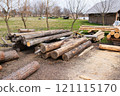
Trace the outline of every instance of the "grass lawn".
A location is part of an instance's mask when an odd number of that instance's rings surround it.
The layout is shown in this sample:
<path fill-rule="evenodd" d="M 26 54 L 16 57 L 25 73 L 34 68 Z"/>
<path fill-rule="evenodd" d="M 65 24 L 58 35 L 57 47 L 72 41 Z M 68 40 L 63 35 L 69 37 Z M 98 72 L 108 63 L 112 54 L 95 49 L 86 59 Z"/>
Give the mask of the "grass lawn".
<path fill-rule="evenodd" d="M 51 31 L 53 29 L 70 29 L 71 27 L 72 21 L 73 23 L 73 19 L 66 20 L 62 19 L 49 19 L 49 23 Z M 46 23 L 45 19 L 39 20 L 38 21 L 38 17 L 29 17 L 27 20 L 27 28 L 30 29 L 35 29 L 37 31 L 43 30 L 47 30 L 46 27 Z M 9 23 L 9 27 L 10 25 L 11 32 L 17 32 L 19 28 L 20 30 L 21 28 L 24 29 L 23 22 L 22 22 L 20 17 L 16 17 L 14 18 L 10 18 Z M 86 20 L 77 20 L 74 26 L 74 30 L 79 30 L 80 26 L 83 25 L 99 25 L 97 24 L 92 24 L 90 23 Z M 1 17 L 0 19 L 0 38 L 1 36 L 5 36 L 7 35 L 7 31 L 5 23 Z"/>

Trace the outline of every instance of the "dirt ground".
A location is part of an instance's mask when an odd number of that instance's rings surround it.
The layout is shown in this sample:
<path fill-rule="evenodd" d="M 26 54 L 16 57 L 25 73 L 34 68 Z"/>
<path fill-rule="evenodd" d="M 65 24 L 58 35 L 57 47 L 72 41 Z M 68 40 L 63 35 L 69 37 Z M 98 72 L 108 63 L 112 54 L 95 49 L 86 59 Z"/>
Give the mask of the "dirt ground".
<path fill-rule="evenodd" d="M 8 62 L 2 64 L 3 68 L 0 72 L 0 79 L 8 75 L 29 63 L 33 61 L 38 61 L 40 64 L 40 69 L 26 79 L 27 80 L 85 80 L 87 77 L 87 79 L 98 80 L 120 80 L 120 52 L 116 52 L 101 50 L 95 48 L 83 56 L 81 57 L 76 56 L 69 61 L 64 61 L 60 58 L 57 60 L 49 59 L 45 60 L 34 54 L 33 55 L 34 50 L 30 50 L 24 51 L 19 53 L 20 57 L 18 60 L 16 60 Z"/>

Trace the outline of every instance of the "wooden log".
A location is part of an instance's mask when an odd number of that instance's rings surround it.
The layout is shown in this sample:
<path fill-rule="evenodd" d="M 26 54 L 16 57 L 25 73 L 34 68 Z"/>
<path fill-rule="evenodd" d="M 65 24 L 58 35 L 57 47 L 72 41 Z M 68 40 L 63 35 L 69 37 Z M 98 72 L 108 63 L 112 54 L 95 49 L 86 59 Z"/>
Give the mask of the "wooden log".
<path fill-rule="evenodd" d="M 80 53 L 87 48 L 92 45 L 91 41 L 88 41 L 75 48 L 68 52 L 63 54 L 62 57 L 63 60 L 67 61 L 76 55 Z"/>
<path fill-rule="evenodd" d="M 97 38 L 97 36 L 95 35 L 83 35 L 87 38 Z"/>
<path fill-rule="evenodd" d="M 61 30 L 50 30 L 46 31 L 39 31 L 26 33 L 11 33 L 10 36 L 14 36 L 12 35 L 19 36 L 31 35 L 36 34 L 47 33 L 51 31 L 63 31 Z M 67 31 L 69 30 L 64 30 Z"/>
<path fill-rule="evenodd" d="M 15 72 L 14 72 L 8 76 L 2 79 L 3 80 L 24 80 L 25 79 L 39 69 L 40 67 L 39 63 L 37 61 L 33 61 L 33 62 L 29 64 Z"/>
<path fill-rule="evenodd" d="M 107 36 L 107 39 L 110 40 L 111 39 L 111 35 L 110 32 Z"/>
<path fill-rule="evenodd" d="M 40 45 L 40 49 L 42 53 L 45 53 L 51 51 L 60 47 L 64 42 L 65 41 L 60 41 L 56 42 L 48 44 L 43 43 Z"/>
<path fill-rule="evenodd" d="M 119 32 L 119 29 L 117 27 L 109 26 L 84 26 L 86 25 L 82 26 L 81 25 L 80 30 L 94 30 L 92 31 L 97 30 L 108 31 L 115 30 L 115 32 Z"/>
<path fill-rule="evenodd" d="M 29 39 L 37 37 L 41 37 L 53 35 L 58 34 L 69 32 L 68 30 L 56 30 L 52 31 L 54 30 L 50 30 L 45 32 L 43 31 L 42 31 L 39 33 L 33 34 L 32 35 L 30 34 L 22 36 L 26 39 Z"/>
<path fill-rule="evenodd" d="M 29 47 L 30 47 L 37 44 L 43 43 L 43 42 L 52 40 L 63 37 L 68 36 L 69 36 L 74 32 L 67 32 L 69 33 L 65 33 L 54 35 L 41 38 L 37 38 L 32 40 L 28 40 L 26 45 Z"/>
<path fill-rule="evenodd" d="M 110 33 L 110 35 L 114 35 L 115 33 L 115 31 L 113 29 Z"/>
<path fill-rule="evenodd" d="M 108 45 L 103 44 L 99 44 L 99 48 L 101 49 L 113 51 L 120 51 L 120 46 Z"/>
<path fill-rule="evenodd" d="M 18 29 L 18 32 L 22 33 L 31 32 L 35 32 L 35 29 Z"/>
<path fill-rule="evenodd" d="M 41 57 L 44 59 L 46 59 L 50 57 L 51 56 L 51 52 L 47 52 L 49 53 L 45 53 L 43 54 L 42 52 Z"/>
<path fill-rule="evenodd" d="M 2 66 L 0 64 L 0 70 L 2 70 Z"/>
<path fill-rule="evenodd" d="M 87 40 L 87 38 L 83 38 L 85 37 L 78 39 L 76 39 L 71 43 L 66 46 L 65 46 L 53 51 L 51 54 L 51 57 L 54 59 L 56 59 L 60 56 L 69 51 L 78 46 L 84 42 L 88 41 Z"/>
<path fill-rule="evenodd" d="M 115 33 L 114 36 L 116 39 L 120 38 L 120 34 L 119 33 Z"/>
<path fill-rule="evenodd" d="M 20 58 L 19 57 L 18 53 L 14 50 L 10 51 L 5 51 L 7 52 L 0 51 L 0 63 L 3 62 L 9 61 L 12 60 Z"/>

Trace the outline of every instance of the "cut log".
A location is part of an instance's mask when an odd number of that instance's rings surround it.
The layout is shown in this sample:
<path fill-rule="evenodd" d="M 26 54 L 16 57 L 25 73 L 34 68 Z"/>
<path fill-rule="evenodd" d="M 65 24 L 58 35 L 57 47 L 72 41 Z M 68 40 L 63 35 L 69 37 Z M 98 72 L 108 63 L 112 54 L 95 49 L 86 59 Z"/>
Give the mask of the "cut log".
<path fill-rule="evenodd" d="M 95 35 L 83 35 L 87 38 L 97 38 L 97 36 Z"/>
<path fill-rule="evenodd" d="M 116 39 L 120 38 L 120 34 L 119 33 L 115 33 L 114 36 Z"/>
<path fill-rule="evenodd" d="M 107 36 L 107 39 L 110 40 L 111 39 L 111 35 L 110 32 Z"/>
<path fill-rule="evenodd" d="M 60 42 L 56 42 L 48 44 L 43 43 L 40 45 L 40 49 L 42 53 L 45 53 L 51 51 L 60 47 L 64 42 L 65 41 L 58 41 Z"/>
<path fill-rule="evenodd" d="M 115 30 L 115 32 L 119 32 L 119 29 L 117 27 L 109 26 L 84 26 L 86 25 L 82 26 L 81 25 L 80 30 L 94 30 L 92 31 L 97 30 L 108 31 Z"/>
<path fill-rule="evenodd" d="M 25 79 L 39 69 L 40 67 L 39 63 L 37 61 L 33 61 L 33 62 L 29 64 L 15 72 L 14 72 L 8 76 L 2 79 L 3 80 L 24 80 Z"/>
<path fill-rule="evenodd" d="M 18 32 L 22 33 L 31 32 L 35 32 L 35 29 L 18 29 Z"/>
<path fill-rule="evenodd" d="M 23 36 L 27 35 L 40 34 L 45 33 L 45 34 L 50 32 L 61 31 L 65 31 L 70 32 L 67 30 L 50 30 L 46 31 L 39 31 L 27 33 L 11 33 L 10 36 L 14 36 L 12 35 L 19 36 Z"/>
<path fill-rule="evenodd" d="M 108 45 L 103 44 L 99 44 L 99 48 L 101 49 L 113 51 L 120 51 L 120 46 Z"/>
<path fill-rule="evenodd" d="M 0 70 L 2 70 L 2 66 L 0 64 Z"/>
<path fill-rule="evenodd" d="M 67 61 L 76 55 L 80 53 L 87 48 L 92 45 L 91 41 L 88 41 L 84 43 L 77 47 L 66 53 L 62 55 L 62 59 L 66 61 Z"/>
<path fill-rule="evenodd" d="M 22 36 L 26 39 L 29 39 L 37 37 L 41 37 L 53 35 L 58 34 L 69 32 L 68 30 L 56 30 L 52 31 L 50 30 L 45 32 L 43 31 L 42 31 L 39 33 L 33 34 L 31 35 L 32 34 L 28 35 L 30 34 L 27 35 Z"/>
<path fill-rule="evenodd" d="M 71 43 L 66 46 L 65 46 L 53 51 L 51 54 L 51 57 L 54 59 L 56 59 L 65 53 L 73 49 L 83 43 L 87 41 L 87 38 L 83 38 L 85 37 L 78 39 L 76 39 Z"/>
<path fill-rule="evenodd" d="M 110 33 L 110 35 L 114 35 L 115 33 L 115 31 L 113 29 Z"/>
<path fill-rule="evenodd" d="M 51 52 L 50 52 L 43 54 L 42 52 L 41 56 L 44 60 L 45 59 L 49 58 L 51 56 Z"/>
<path fill-rule="evenodd" d="M 74 32 L 67 32 L 69 33 L 64 33 L 50 36 L 39 38 L 34 39 L 32 40 L 28 40 L 27 42 L 27 46 L 30 47 L 37 44 L 43 43 L 43 42 L 52 40 L 63 37 L 68 36 L 69 36 Z"/>
<path fill-rule="evenodd" d="M 91 46 L 89 47 L 83 51 L 83 52 L 79 54 L 79 58 L 80 57 L 87 53 L 95 47 L 93 46 Z"/>
<path fill-rule="evenodd" d="M 9 61 L 12 60 L 20 58 L 19 57 L 18 53 L 14 50 L 10 51 L 8 51 L 6 52 L 0 51 L 0 63 L 3 62 Z"/>

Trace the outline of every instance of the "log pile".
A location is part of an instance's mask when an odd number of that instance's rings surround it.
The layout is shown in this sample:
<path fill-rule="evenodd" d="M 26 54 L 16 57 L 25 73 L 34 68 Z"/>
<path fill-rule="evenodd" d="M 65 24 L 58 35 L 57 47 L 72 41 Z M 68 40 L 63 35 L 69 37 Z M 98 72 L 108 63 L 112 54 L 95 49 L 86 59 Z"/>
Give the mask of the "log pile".
<path fill-rule="evenodd" d="M 90 40 L 89 42 L 86 37 L 81 37 L 83 38 L 69 39 L 68 39 L 52 43 L 42 43 L 39 48 L 41 48 L 37 50 L 40 50 L 41 53 L 40 54 L 41 57 L 45 59 L 49 58 L 50 57 L 54 59 L 59 59 L 57 58 L 62 57 L 62 59 L 66 61 L 70 59 L 79 54 L 92 44 Z"/>
<path fill-rule="evenodd" d="M 66 37 L 72 35 L 72 32 L 71 32 L 67 30 L 50 30 L 48 31 L 41 31 L 33 32 L 19 33 L 14 33 L 8 34 L 7 39 L 8 40 L 9 40 L 13 43 L 15 43 L 14 47 L 16 48 L 20 48 L 21 49 L 25 47 L 29 47 L 33 46 L 38 45 L 41 43 L 49 41 L 56 39 L 58 39 L 62 37 Z"/>
<path fill-rule="evenodd" d="M 117 32 L 113 30 L 107 35 L 107 38 L 108 40 L 113 42 L 115 46 L 116 45 L 120 45 L 120 31 L 118 32 Z"/>
<path fill-rule="evenodd" d="M 14 72 L 8 76 L 2 79 L 3 80 L 24 80 L 25 79 L 39 69 L 40 67 L 39 63 L 37 61 L 33 61 L 33 62 L 29 64 L 15 72 Z"/>

